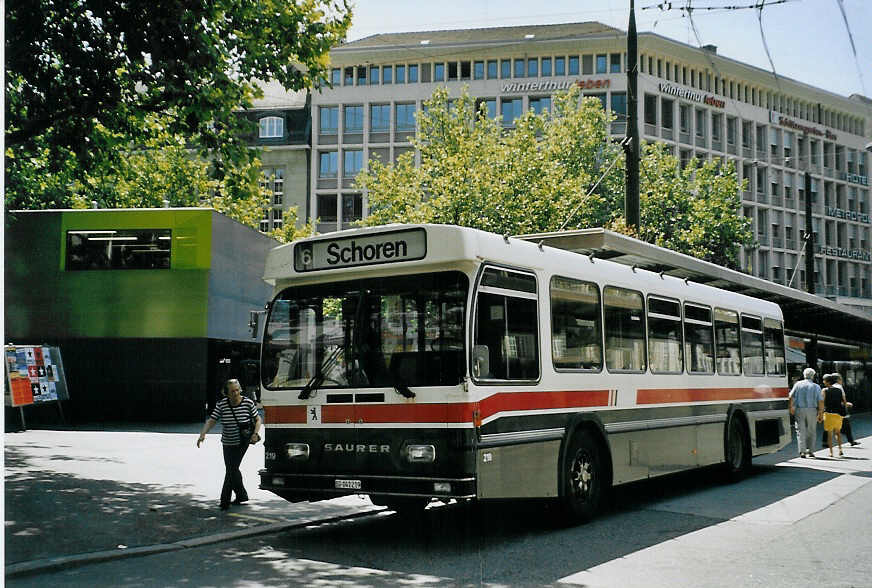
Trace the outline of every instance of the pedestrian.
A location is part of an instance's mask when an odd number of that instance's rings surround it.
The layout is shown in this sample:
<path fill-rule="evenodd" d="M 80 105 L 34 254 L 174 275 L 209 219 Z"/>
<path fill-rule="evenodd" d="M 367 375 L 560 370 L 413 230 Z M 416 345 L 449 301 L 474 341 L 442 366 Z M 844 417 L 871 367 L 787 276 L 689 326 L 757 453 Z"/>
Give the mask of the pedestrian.
<path fill-rule="evenodd" d="M 813 368 L 808 367 L 803 370 L 803 379 L 796 382 L 789 393 L 789 412 L 795 417 L 799 455 L 803 458 L 814 458 L 813 449 L 816 436 L 816 423 L 822 419 L 823 407 L 823 401 L 820 386 L 814 382 L 815 372 Z"/>
<path fill-rule="evenodd" d="M 838 443 L 839 456 L 843 456 L 841 441 L 842 413 L 844 410 L 846 400 L 844 391 L 834 385 L 835 378 L 833 374 L 824 375 L 823 381 L 826 387 L 823 391 L 824 415 L 823 413 L 824 430 L 828 432 L 828 445 L 830 457 L 834 457 L 833 452 L 833 436 L 835 436 Z"/>
<path fill-rule="evenodd" d="M 853 446 L 859 445 L 860 443 L 856 441 L 853 436 L 850 417 L 850 410 L 853 406 L 851 402 L 846 401 L 845 405 L 845 409 L 842 414 L 843 418 L 842 423 L 842 431 L 849 443 Z M 833 380 L 833 386 L 845 392 L 841 375 L 839 373 L 835 372 L 836 373 L 830 374 Z M 825 428 L 823 433 L 822 442 L 822 447 L 826 449 L 829 445 L 828 438 L 828 433 Z"/>
<path fill-rule="evenodd" d="M 230 505 L 231 493 L 235 493 L 234 505 L 249 501 L 240 470 L 240 465 L 249 445 L 257 442 L 260 438 L 259 434 L 261 419 L 253 401 L 242 396 L 242 389 L 238 379 L 228 379 L 224 387 L 225 397 L 218 401 L 210 416 L 206 421 L 197 441 L 198 449 L 205 440 L 205 436 L 220 419 L 222 426 L 221 440 L 226 471 L 220 498 L 220 510 L 227 510 Z"/>

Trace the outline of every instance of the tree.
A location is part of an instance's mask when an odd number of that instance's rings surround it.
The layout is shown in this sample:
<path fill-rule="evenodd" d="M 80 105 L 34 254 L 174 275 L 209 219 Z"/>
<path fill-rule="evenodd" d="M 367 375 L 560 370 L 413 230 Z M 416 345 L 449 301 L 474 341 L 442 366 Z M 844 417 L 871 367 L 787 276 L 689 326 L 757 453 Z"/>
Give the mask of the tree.
<path fill-rule="evenodd" d="M 601 165 L 607 165 L 621 156 L 619 148 L 606 140 L 607 117 L 595 99 L 586 99 L 579 104 L 577 92 L 555 96 L 553 117 L 526 113 L 514 122 L 514 129 L 506 131 L 497 120 L 487 117 L 485 104 L 477 106 L 466 90 L 450 103 L 446 89 L 439 87 L 418 116 L 420 132 L 412 141 L 421 154 L 421 165 L 416 167 L 411 151 L 401 156 L 395 165 L 374 161 L 357 178 L 358 185 L 367 190 L 371 212 L 365 224 L 380 224 L 400 221 L 445 223 L 469 226 L 503 234 L 514 234 L 557 229 L 576 206 L 582 206 L 570 220 L 569 228 L 603 223 L 609 220 L 610 194 L 619 182 L 619 166 L 615 166 L 598 188 L 588 195 L 589 189 L 597 180 Z"/>
<path fill-rule="evenodd" d="M 252 107 L 252 100 L 260 95 L 257 80 L 276 80 L 289 90 L 313 87 L 327 76 L 329 49 L 343 40 L 352 15 L 347 4 L 325 0 L 262 0 L 258 2 L 174 0 L 159 2 L 140 0 L 12 0 L 6 4 L 6 205 L 12 209 L 74 206 L 77 197 L 100 202 L 101 206 L 116 206 L 118 191 L 98 189 L 108 185 L 105 179 L 124 171 L 127 156 L 144 148 L 177 148 L 180 142 L 209 162 L 209 177 L 245 191 L 223 193 L 223 197 L 252 196 L 249 167 L 256 157 L 243 140 L 248 123 L 237 110 Z"/>
<path fill-rule="evenodd" d="M 431 222 L 469 226 L 503 234 L 519 234 L 601 226 L 639 237 L 644 240 L 723 265 L 738 267 L 738 246 L 751 243 L 747 220 L 738 215 L 740 204 L 735 169 L 716 160 L 697 165 L 695 160 L 683 170 L 663 144 L 646 145 L 641 168 L 641 231 L 628 230 L 624 218 L 624 156 L 620 146 L 611 140 L 608 131 L 613 115 L 604 111 L 598 98 L 581 98 L 578 88 L 554 96 L 550 112 L 526 112 L 508 129 L 487 116 L 485 104 L 476 105 L 465 89 L 457 99 L 450 100 L 446 89 L 438 88 L 417 117 L 420 131 L 411 142 L 420 153 L 420 165 L 416 166 L 413 152 L 404 153 L 395 164 L 374 161 L 356 178 L 360 188 L 367 190 L 371 213 L 362 223 L 372 225 L 399 222 Z"/>

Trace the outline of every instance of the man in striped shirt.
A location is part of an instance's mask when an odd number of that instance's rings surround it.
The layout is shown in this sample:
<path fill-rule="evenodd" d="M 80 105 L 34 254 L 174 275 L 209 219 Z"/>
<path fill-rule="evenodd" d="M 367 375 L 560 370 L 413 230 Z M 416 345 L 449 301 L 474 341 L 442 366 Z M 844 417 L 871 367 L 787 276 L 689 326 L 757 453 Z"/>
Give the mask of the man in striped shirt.
<path fill-rule="evenodd" d="M 219 401 L 206 421 L 197 441 L 198 449 L 205 440 L 205 435 L 220 420 L 222 424 L 222 433 L 221 437 L 226 471 L 220 499 L 220 510 L 228 510 L 232 493 L 236 494 L 233 504 L 245 503 L 249 498 L 243 483 L 242 475 L 239 468 L 243 457 L 249 445 L 259 440 L 259 431 L 261 424 L 260 416 L 253 401 L 243 397 L 240 383 L 235 379 L 229 379 L 225 385 L 226 396 Z M 249 432 L 243 436 L 241 430 Z"/>

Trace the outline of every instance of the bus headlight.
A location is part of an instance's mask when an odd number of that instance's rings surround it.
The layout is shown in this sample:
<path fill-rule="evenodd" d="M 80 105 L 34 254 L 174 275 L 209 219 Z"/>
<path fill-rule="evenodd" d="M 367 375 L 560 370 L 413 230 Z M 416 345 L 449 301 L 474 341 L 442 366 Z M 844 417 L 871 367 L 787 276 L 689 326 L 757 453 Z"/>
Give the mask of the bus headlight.
<path fill-rule="evenodd" d="M 292 460 L 299 460 L 303 461 L 308 460 L 310 451 L 309 449 L 309 445 L 305 443 L 288 443 L 286 446 L 287 457 Z"/>
<path fill-rule="evenodd" d="M 409 462 L 416 463 L 431 463 L 435 461 L 435 447 L 432 445 L 408 445 L 406 448 L 406 457 Z"/>

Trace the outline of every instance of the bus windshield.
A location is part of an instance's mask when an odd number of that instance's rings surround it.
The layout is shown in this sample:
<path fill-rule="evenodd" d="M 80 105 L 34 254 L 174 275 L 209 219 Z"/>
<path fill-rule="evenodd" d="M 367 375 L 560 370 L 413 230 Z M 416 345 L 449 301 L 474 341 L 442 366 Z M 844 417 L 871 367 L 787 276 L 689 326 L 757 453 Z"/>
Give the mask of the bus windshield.
<path fill-rule="evenodd" d="M 304 390 L 305 397 L 321 388 L 393 387 L 400 391 L 408 391 L 408 387 L 459 384 L 465 372 L 465 330 L 468 278 L 460 272 L 441 272 L 292 287 L 283 290 L 273 301 L 265 330 L 261 364 L 263 383 L 268 389 L 299 388 Z"/>

